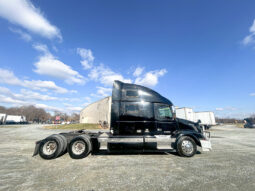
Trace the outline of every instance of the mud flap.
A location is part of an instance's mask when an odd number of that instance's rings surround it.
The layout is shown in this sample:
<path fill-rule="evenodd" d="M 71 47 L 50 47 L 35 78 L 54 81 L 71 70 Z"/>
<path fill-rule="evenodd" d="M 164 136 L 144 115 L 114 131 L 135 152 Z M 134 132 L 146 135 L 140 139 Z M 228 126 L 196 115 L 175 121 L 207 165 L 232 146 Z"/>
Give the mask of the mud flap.
<path fill-rule="evenodd" d="M 32 157 L 36 156 L 39 152 L 39 148 L 41 141 L 37 141 L 36 143 L 34 152 Z"/>

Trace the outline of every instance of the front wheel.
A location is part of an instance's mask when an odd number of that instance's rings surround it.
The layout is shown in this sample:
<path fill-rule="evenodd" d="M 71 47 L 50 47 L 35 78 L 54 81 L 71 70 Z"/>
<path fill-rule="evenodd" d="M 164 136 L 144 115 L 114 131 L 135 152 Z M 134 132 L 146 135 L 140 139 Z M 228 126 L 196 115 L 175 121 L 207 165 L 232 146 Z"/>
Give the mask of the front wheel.
<path fill-rule="evenodd" d="M 187 136 L 182 136 L 184 137 L 179 138 L 177 142 L 177 151 L 180 156 L 187 157 L 191 157 L 195 155 L 197 151 L 197 146 L 195 142 L 192 138 Z"/>

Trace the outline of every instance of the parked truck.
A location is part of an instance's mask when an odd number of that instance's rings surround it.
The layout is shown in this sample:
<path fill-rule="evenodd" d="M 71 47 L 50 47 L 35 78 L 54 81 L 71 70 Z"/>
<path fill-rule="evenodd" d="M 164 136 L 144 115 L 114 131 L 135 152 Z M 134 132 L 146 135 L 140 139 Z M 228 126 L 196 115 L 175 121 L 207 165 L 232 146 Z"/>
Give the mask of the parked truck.
<path fill-rule="evenodd" d="M 212 126 L 216 125 L 216 122 L 214 113 L 210 111 L 205 111 L 203 112 L 195 112 L 195 119 L 196 121 L 200 121 L 200 125 L 202 125 L 206 128 L 204 129 L 208 129 Z"/>
<path fill-rule="evenodd" d="M 106 149 L 110 152 L 120 151 L 125 152 L 132 152 L 137 151 L 141 152 L 162 151 L 177 151 L 180 156 L 187 157 L 192 157 L 197 151 L 197 146 L 202 147 L 202 150 L 207 151 L 211 150 L 210 136 L 209 132 L 205 132 L 198 123 L 182 119 L 176 118 L 175 109 L 171 101 L 152 90 L 143 86 L 115 81 L 113 84 L 111 106 L 110 130 L 107 132 L 94 132 L 83 130 L 57 134 L 52 135 L 42 140 L 36 142 L 34 156 L 38 154 L 45 159 L 53 159 L 63 154 L 67 151 L 72 159 L 80 159 L 85 157 L 102 149 Z"/>
<path fill-rule="evenodd" d="M 192 108 L 184 107 L 180 107 L 182 108 L 176 108 L 176 114 L 177 118 L 185 119 L 191 121 L 195 122 L 199 122 L 201 127 L 202 126 L 204 129 L 208 129 L 212 126 L 216 125 L 215 117 L 213 112 L 209 111 L 198 112 L 194 112 Z"/>
<path fill-rule="evenodd" d="M 5 123 L 8 124 L 23 124 L 27 123 L 26 118 L 25 116 L 17 115 L 7 115 Z"/>

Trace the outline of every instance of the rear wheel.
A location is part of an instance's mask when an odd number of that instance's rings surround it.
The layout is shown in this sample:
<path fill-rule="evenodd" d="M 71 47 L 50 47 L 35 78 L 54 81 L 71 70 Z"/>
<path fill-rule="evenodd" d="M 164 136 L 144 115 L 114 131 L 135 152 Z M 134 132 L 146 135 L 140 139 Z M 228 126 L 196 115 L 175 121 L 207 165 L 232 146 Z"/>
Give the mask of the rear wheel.
<path fill-rule="evenodd" d="M 90 153 L 92 149 L 91 140 L 90 142 L 90 137 L 86 135 L 80 135 L 82 136 L 78 136 L 72 139 L 68 146 L 68 152 L 71 158 L 76 159 L 81 159 L 87 157 Z"/>
<path fill-rule="evenodd" d="M 53 135 L 46 138 L 47 139 L 42 140 L 39 146 L 39 154 L 43 159 L 47 159 L 48 160 L 56 158 L 63 153 L 65 149 L 65 145 L 63 137 L 62 137 L 59 135 Z"/>
<path fill-rule="evenodd" d="M 184 137 L 179 138 L 177 142 L 177 151 L 180 156 L 187 157 L 191 157 L 195 155 L 197 151 L 197 146 L 195 142 L 192 138 L 187 136 L 182 136 Z"/>

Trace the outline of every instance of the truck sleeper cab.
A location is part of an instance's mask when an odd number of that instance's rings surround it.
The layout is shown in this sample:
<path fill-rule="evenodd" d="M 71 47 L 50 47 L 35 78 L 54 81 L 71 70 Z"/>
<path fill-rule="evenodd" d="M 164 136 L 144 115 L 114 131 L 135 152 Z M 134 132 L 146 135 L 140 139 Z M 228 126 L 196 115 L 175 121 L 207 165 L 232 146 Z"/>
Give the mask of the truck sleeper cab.
<path fill-rule="evenodd" d="M 55 158 L 67 151 L 71 157 L 77 159 L 86 157 L 90 152 L 96 152 L 101 149 L 106 149 L 110 152 L 119 151 L 155 151 L 176 150 L 180 156 L 189 157 L 193 156 L 197 151 L 197 146 L 201 146 L 203 150 L 211 150 L 211 144 L 209 138 L 210 135 L 201 128 L 199 124 L 194 122 L 176 118 L 175 110 L 172 102 L 151 89 L 139 85 L 133 84 L 123 83 L 119 81 L 115 81 L 113 85 L 112 96 L 111 111 L 110 132 L 104 133 L 93 133 L 86 130 L 67 133 L 61 133 L 57 135 L 53 135 L 43 140 L 37 142 L 34 155 L 40 154 L 41 158 L 50 159 Z"/>

